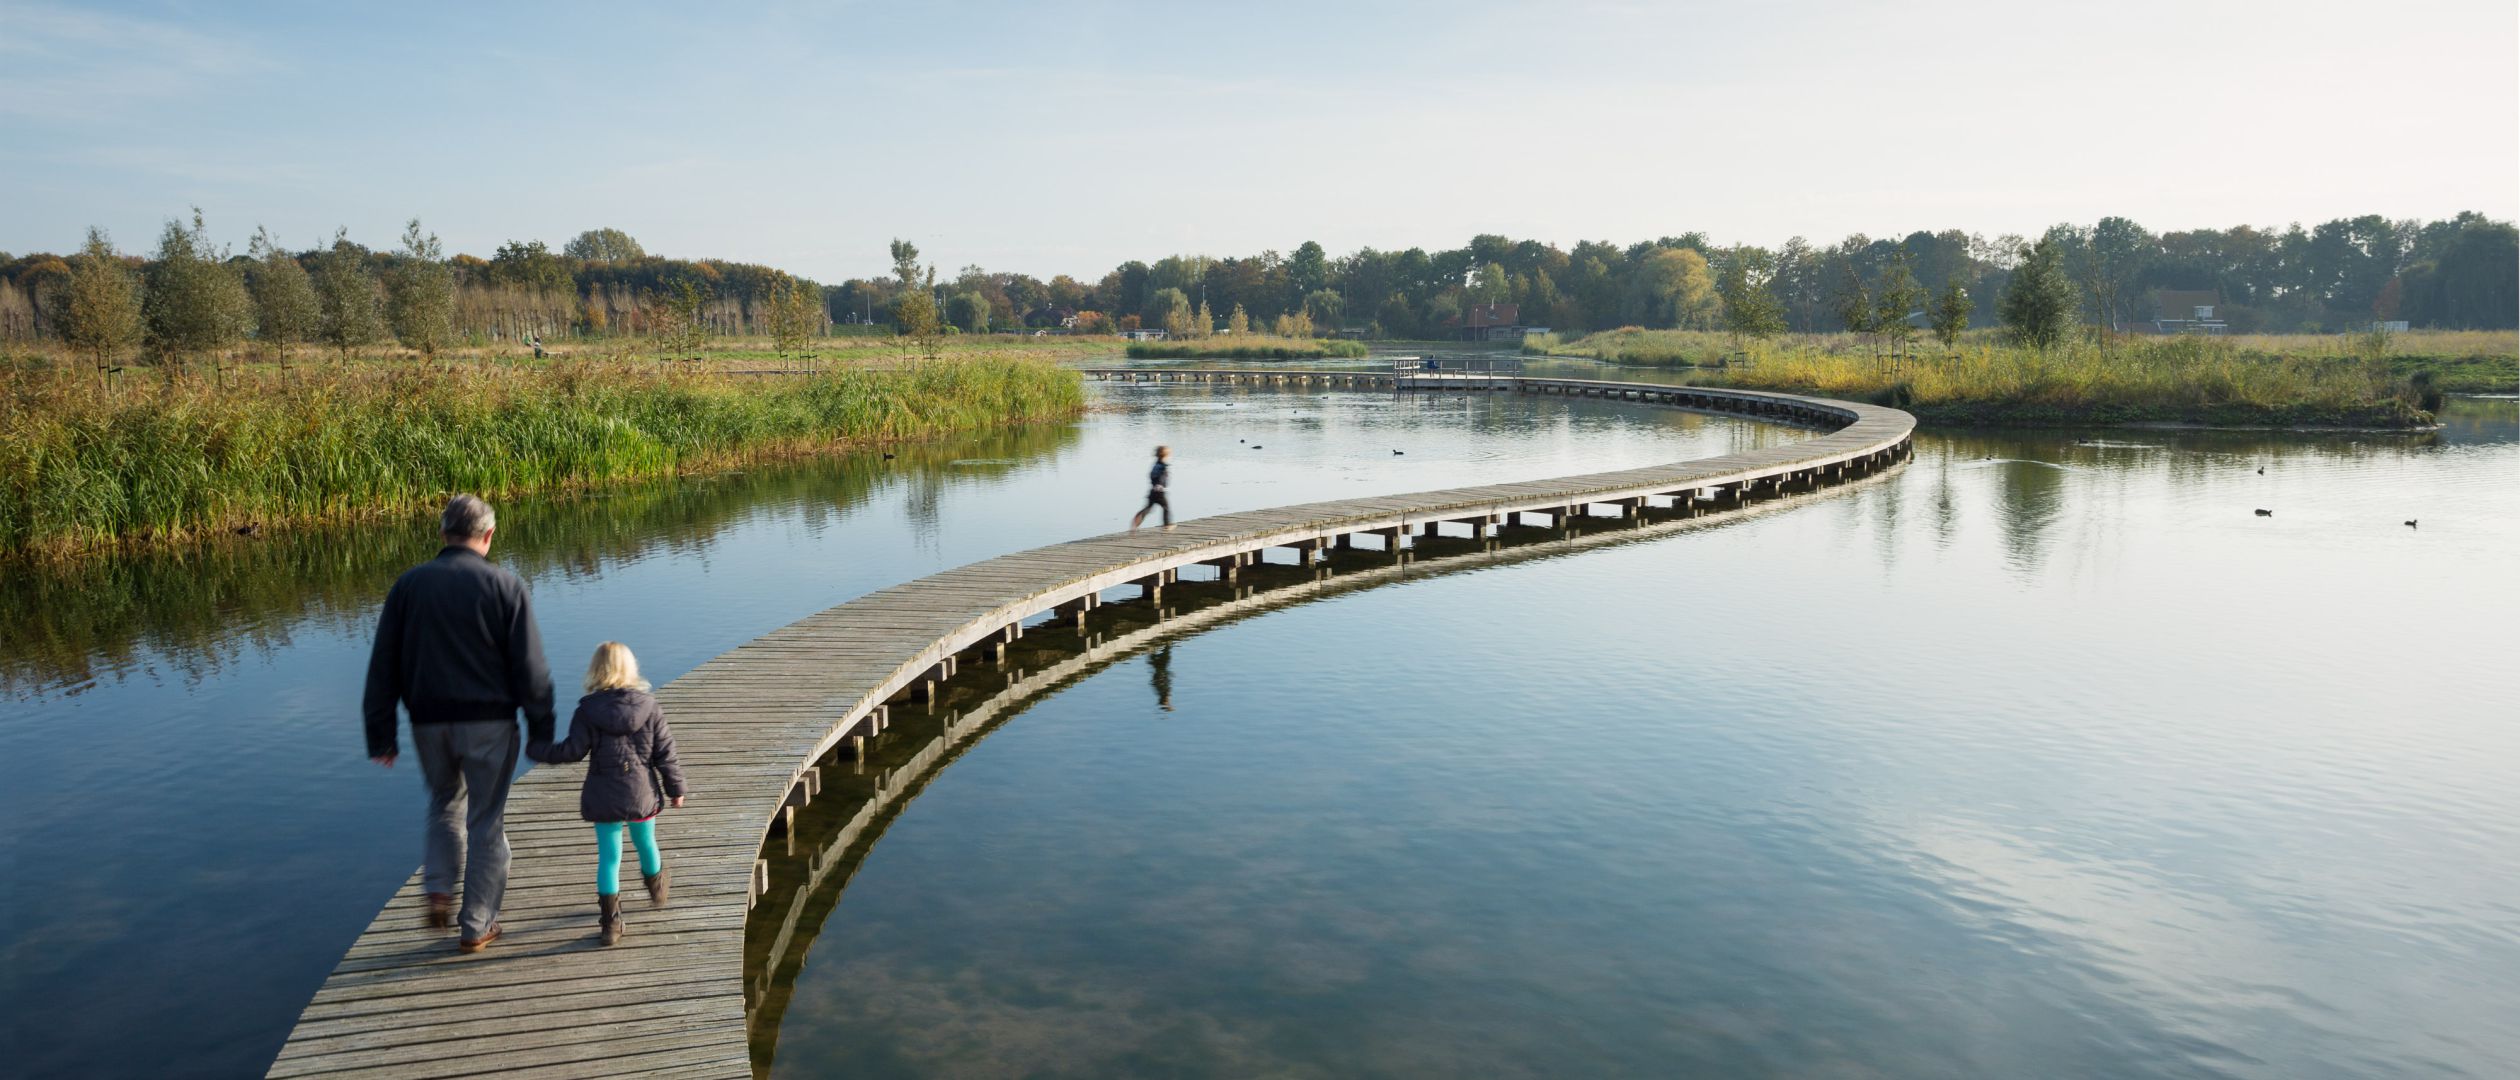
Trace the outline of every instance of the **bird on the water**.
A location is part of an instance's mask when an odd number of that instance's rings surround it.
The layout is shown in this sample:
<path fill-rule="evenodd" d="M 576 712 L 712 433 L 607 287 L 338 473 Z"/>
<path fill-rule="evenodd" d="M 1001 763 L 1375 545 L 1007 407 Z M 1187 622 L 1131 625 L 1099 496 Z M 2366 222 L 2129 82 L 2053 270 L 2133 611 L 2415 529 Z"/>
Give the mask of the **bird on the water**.
<path fill-rule="evenodd" d="M 2409 519 L 2404 522 L 2404 525 L 2410 528 L 2414 528 L 2418 527 L 2418 521 L 2414 519 Z"/>
<path fill-rule="evenodd" d="M 2269 509 L 2255 509 L 2256 516 L 2267 517 L 2271 517 L 2273 512 Z"/>

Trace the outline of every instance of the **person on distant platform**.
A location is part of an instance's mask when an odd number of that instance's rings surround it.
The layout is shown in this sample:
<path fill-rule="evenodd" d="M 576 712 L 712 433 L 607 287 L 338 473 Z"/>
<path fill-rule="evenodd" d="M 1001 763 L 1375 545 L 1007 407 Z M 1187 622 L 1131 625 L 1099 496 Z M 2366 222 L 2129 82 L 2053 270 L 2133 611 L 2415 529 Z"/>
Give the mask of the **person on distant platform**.
<path fill-rule="evenodd" d="M 629 648 L 616 641 L 597 646 L 583 683 L 586 694 L 579 703 L 565 741 L 528 743 L 526 754 L 535 761 L 550 764 L 590 761 L 581 794 L 581 817 L 594 825 L 597 841 L 597 874 L 600 936 L 603 945 L 617 944 L 624 928 L 620 905 L 619 874 L 625 830 L 636 849 L 645 887 L 653 907 L 664 907 L 668 900 L 668 877 L 654 833 L 654 820 L 665 806 L 681 808 L 687 799 L 685 782 L 669 727 Z"/>
<path fill-rule="evenodd" d="M 1162 527 L 1168 531 L 1174 527 L 1167 494 L 1170 467 L 1168 446 L 1159 445 L 1154 451 L 1155 461 L 1149 472 L 1149 487 L 1146 504 L 1132 518 L 1130 528 L 1133 533 L 1141 526 L 1148 513 L 1160 507 L 1162 511 Z"/>

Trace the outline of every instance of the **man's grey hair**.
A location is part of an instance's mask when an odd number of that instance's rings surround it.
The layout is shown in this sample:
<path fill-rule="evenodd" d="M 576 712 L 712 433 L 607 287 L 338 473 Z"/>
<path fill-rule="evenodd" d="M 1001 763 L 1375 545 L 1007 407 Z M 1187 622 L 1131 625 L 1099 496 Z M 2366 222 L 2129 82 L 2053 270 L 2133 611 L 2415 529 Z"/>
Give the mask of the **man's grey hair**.
<path fill-rule="evenodd" d="M 495 511 L 485 500 L 470 494 L 459 494 L 449 501 L 441 514 L 441 536 L 451 540 L 467 540 L 477 538 L 490 532 L 496 525 Z"/>

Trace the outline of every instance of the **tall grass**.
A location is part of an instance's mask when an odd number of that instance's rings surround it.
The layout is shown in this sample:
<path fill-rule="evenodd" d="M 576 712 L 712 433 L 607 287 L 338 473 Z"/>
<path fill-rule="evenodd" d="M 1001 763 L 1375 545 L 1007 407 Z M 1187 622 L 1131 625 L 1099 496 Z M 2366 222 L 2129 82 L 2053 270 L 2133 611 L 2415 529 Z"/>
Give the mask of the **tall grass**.
<path fill-rule="evenodd" d="M 1724 385 L 1801 391 L 1894 404 L 1928 417 L 1997 422 L 2115 422 L 2148 421 L 2245 424 L 2403 426 L 2429 421 L 2417 404 L 2421 391 L 2380 359 L 2266 356 L 2215 338 L 2175 337 L 2119 342 L 2107 348 L 2084 342 L 2044 352 L 1989 342 L 1963 344 L 1951 354 L 1932 347 L 1895 366 L 1869 354 L 1798 347 L 1792 342 L 1754 345 L 1747 350 L 1749 363 L 1725 367 L 1710 380 Z"/>
<path fill-rule="evenodd" d="M 1583 357 L 1621 363 L 1654 366 L 1683 366 L 1711 364 L 1737 347 L 1730 336 L 1715 332 L 1668 329 L 1654 330 L 1628 326 L 1564 340 L 1553 334 L 1527 336 L 1520 350 L 1527 355 Z"/>
<path fill-rule="evenodd" d="M 1299 338 L 1253 335 L 1129 343 L 1125 350 L 1129 357 L 1138 359 L 1205 358 L 1240 360 L 1314 359 L 1328 357 L 1364 357 L 1368 350 L 1362 342 L 1342 339 Z"/>
<path fill-rule="evenodd" d="M 107 386 L 93 375 L 33 366 L 11 367 L 0 380 L 0 552 L 61 554 L 126 542 L 180 539 L 205 532 L 298 522 L 341 520 L 401 510 L 462 490 L 497 496 L 718 467 L 748 460 L 1074 415 L 1082 406 L 1082 387 L 1073 373 L 1041 360 L 1000 357 L 919 364 L 896 369 L 842 368 L 809 375 L 754 377 L 644 365 L 572 362 L 549 365 L 359 365 L 275 373 L 232 372 L 218 380 L 172 371 L 124 377 Z"/>

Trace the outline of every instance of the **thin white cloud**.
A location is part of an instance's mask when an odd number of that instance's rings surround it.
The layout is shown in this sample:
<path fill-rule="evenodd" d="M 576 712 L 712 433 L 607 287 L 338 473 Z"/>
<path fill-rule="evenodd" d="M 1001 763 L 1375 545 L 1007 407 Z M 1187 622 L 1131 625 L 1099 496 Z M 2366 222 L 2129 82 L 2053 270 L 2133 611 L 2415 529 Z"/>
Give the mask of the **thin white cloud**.
<path fill-rule="evenodd" d="M 208 33 L 171 21 L 13 1 L 0 4 L 0 116 L 70 123 L 92 123 L 114 119 L 134 105 L 181 100 L 276 66 L 256 46 L 236 36 Z"/>

